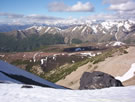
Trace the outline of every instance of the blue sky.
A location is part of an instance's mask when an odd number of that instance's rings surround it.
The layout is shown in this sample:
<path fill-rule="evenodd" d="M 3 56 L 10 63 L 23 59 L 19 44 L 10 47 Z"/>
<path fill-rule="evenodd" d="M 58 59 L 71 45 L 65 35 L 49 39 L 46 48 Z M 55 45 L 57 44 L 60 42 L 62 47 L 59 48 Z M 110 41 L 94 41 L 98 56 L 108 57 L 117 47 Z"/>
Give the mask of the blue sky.
<path fill-rule="evenodd" d="M 94 0 L 0 0 L 0 23 L 8 20 L 8 22 L 15 22 L 15 17 L 18 21 L 18 22 L 25 18 L 25 19 L 30 16 L 36 17 L 37 16 L 43 19 L 43 15 L 45 18 L 52 17 L 57 19 L 60 18 L 65 18 L 63 19 L 72 18 L 76 18 L 78 19 L 87 17 L 93 18 L 98 17 L 102 19 L 109 18 L 114 18 L 114 15 L 118 17 L 115 18 L 123 17 L 128 18 L 126 15 L 126 17 L 122 14 L 127 14 L 131 16 L 129 18 L 133 17 L 133 16 L 135 13 L 135 9 L 134 4 L 135 6 L 135 0 Z"/>
<path fill-rule="evenodd" d="M 49 16 L 64 17 L 64 18 L 67 17 L 71 16 L 74 17 L 78 17 L 76 18 L 83 16 L 89 16 L 89 15 L 103 12 L 106 13 L 108 11 L 109 12 L 107 9 L 107 4 L 103 4 L 102 1 L 103 0 L 80 0 L 80 2 L 84 3 L 89 2 L 93 5 L 95 6 L 93 12 L 58 12 L 48 11 L 48 4 L 52 3 L 53 2 L 64 2 L 65 4 L 70 6 L 75 4 L 79 1 L 77 0 L 56 0 L 58 1 L 54 0 L 0 0 L 0 12 L 12 13 L 28 15 L 33 14 L 45 15 Z"/>

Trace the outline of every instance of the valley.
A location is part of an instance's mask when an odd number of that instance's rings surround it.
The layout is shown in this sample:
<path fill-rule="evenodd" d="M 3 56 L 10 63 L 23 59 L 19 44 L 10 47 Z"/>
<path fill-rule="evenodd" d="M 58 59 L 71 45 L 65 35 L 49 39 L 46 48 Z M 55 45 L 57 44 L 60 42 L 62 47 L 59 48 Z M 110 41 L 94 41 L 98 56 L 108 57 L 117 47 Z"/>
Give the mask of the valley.
<path fill-rule="evenodd" d="M 84 72 L 88 72 L 99 71 L 107 73 L 115 77 L 120 76 L 127 72 L 135 60 L 134 52 L 135 50 L 135 46 L 132 46 L 124 44 L 120 42 L 110 42 L 112 43 L 96 44 L 86 43 L 82 44 L 66 45 L 51 45 L 47 47 L 41 49 L 37 51 L 29 52 L 16 52 L 4 53 L 0 53 L 0 59 L 7 62 L 12 64 L 36 75 L 40 76 L 40 77 L 57 84 L 63 86 L 73 89 L 78 89 L 80 84 L 80 79 L 81 77 Z M 127 79 L 126 81 L 128 82 L 123 82 L 124 85 L 134 85 L 134 79 L 130 78 L 133 80 L 129 83 Z"/>

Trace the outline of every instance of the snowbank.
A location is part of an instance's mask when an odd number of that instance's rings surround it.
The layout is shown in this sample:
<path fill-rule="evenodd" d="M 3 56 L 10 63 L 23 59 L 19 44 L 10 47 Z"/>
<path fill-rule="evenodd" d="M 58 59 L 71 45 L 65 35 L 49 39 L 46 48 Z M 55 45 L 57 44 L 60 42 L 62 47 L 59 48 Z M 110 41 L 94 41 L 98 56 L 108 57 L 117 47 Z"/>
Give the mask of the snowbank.
<path fill-rule="evenodd" d="M 32 86 L 35 88 L 20 88 L 23 86 L 20 84 L 0 84 L 0 91 L 1 89 L 0 96 L 0 100 L 2 100 L 2 102 L 135 102 L 134 91 L 135 93 L 135 86 L 125 87 L 116 87 L 108 88 L 97 90 L 68 90 L 58 89 L 44 88 L 36 86 Z"/>

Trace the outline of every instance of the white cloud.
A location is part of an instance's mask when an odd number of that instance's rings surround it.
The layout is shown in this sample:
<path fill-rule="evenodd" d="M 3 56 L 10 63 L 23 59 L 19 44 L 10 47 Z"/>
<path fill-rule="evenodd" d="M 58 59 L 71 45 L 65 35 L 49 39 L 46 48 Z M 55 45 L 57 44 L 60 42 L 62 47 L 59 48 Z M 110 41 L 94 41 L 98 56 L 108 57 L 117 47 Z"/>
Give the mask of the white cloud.
<path fill-rule="evenodd" d="M 54 17 L 42 15 L 33 14 L 31 15 L 25 16 L 25 18 L 35 20 L 35 19 L 40 20 L 56 20 L 61 19 L 63 18 Z"/>
<path fill-rule="evenodd" d="M 84 3 L 78 2 L 76 2 L 78 3 L 69 8 L 69 11 L 78 12 L 83 11 L 90 12 L 88 11 L 93 11 L 94 9 L 94 8 L 90 2 L 87 2 L 83 4 Z"/>
<path fill-rule="evenodd" d="M 92 20 L 107 20 L 118 19 L 119 18 L 117 14 L 117 17 L 116 14 L 109 14 L 99 13 L 101 14 L 97 14 L 89 16 L 88 18 Z"/>
<path fill-rule="evenodd" d="M 117 18 L 119 16 L 121 18 L 130 19 L 135 17 L 134 14 L 135 16 L 135 0 L 103 0 L 103 4 L 104 3 L 110 4 L 108 8 L 108 10 L 115 11 Z"/>
<path fill-rule="evenodd" d="M 48 7 L 49 12 L 50 11 L 55 11 L 53 12 L 59 11 L 63 11 L 69 7 L 63 3 L 65 2 L 53 2 L 49 4 Z"/>
<path fill-rule="evenodd" d="M 103 3 L 116 4 L 126 3 L 127 2 L 132 0 L 103 0 Z"/>
<path fill-rule="evenodd" d="M 114 4 L 110 5 L 109 9 L 111 10 L 120 11 L 131 11 L 135 10 L 135 2 L 131 1 L 128 2 L 119 4 Z"/>
<path fill-rule="evenodd" d="M 64 24 L 62 25 L 78 24 L 87 24 L 85 23 L 89 24 L 92 22 L 90 21 L 97 20 L 116 20 L 127 19 L 131 19 L 135 20 L 135 11 L 130 11 L 124 12 L 124 11 L 120 13 L 117 12 L 113 14 L 103 14 L 105 13 L 95 14 L 87 17 L 73 18 L 74 17 L 64 18 L 52 17 L 43 15 L 39 15 L 35 14 L 27 15 L 14 14 L 8 13 L 0 13 L 0 24 L 22 24 L 20 25 L 27 24 L 42 24 L 55 25 Z"/>
<path fill-rule="evenodd" d="M 53 2 L 48 5 L 48 9 L 49 11 L 58 12 L 92 12 L 94 9 L 93 5 L 89 2 L 87 2 L 83 4 L 83 3 L 79 1 L 79 3 L 78 1 L 75 5 L 69 6 L 65 4 L 63 3 L 65 2 Z"/>
<path fill-rule="evenodd" d="M 42 15 L 33 14 L 29 15 L 23 15 L 19 14 L 7 13 L 0 12 L 0 23 L 5 24 L 3 23 L 8 24 L 31 24 L 35 23 L 44 24 L 47 22 L 54 22 L 52 21 L 62 20 L 63 18 L 54 17 Z"/>
<path fill-rule="evenodd" d="M 0 12 L 0 16 L 2 16 L 10 18 L 21 18 L 25 16 L 21 14 L 16 14 L 10 13 Z"/>

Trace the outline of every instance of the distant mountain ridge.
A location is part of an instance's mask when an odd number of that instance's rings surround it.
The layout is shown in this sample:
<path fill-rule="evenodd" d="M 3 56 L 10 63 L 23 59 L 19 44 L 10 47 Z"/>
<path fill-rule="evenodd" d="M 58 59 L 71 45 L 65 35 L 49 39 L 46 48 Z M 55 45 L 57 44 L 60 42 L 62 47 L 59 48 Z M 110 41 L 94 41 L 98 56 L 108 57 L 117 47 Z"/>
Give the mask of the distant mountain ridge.
<path fill-rule="evenodd" d="M 17 30 L 9 32 L 6 32 L 7 35 L 13 35 L 20 38 L 24 38 L 29 36 L 30 35 L 35 34 L 40 36 L 46 34 L 54 34 L 52 35 L 58 34 L 63 36 L 64 38 L 65 43 L 72 43 L 73 38 L 74 39 L 78 39 L 82 41 L 83 42 L 98 42 L 115 41 L 121 41 L 126 43 L 130 43 L 135 42 L 135 22 L 133 21 L 128 20 L 124 20 L 122 21 L 110 21 L 94 22 L 89 24 L 85 24 L 77 25 L 70 26 L 64 29 L 58 28 L 60 27 L 44 26 L 32 26 L 27 28 L 23 30 Z"/>

